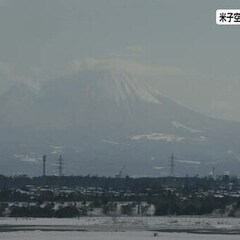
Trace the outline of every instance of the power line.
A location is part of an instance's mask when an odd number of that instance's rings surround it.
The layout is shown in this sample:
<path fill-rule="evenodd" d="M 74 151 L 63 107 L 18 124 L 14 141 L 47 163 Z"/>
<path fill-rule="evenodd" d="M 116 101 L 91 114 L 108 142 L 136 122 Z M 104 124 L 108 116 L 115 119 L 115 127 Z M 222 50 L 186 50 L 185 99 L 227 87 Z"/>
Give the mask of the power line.
<path fill-rule="evenodd" d="M 120 170 L 118 174 L 115 175 L 116 178 L 122 178 L 122 174 L 124 169 L 125 169 L 126 166 L 124 165 L 121 170 Z"/>

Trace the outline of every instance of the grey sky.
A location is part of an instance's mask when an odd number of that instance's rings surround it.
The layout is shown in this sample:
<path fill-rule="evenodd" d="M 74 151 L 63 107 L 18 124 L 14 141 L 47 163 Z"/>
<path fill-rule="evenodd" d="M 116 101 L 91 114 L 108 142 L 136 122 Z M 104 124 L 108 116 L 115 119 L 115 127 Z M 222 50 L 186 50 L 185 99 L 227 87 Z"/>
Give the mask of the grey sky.
<path fill-rule="evenodd" d="M 239 55 L 240 26 L 216 26 L 215 21 L 215 10 L 221 8 L 240 8 L 239 1 L 223 0 L 203 0 L 199 1 L 189 0 L 44 0 L 0 0 L 0 87 L 2 92 L 14 82 L 21 81 L 32 83 L 57 77 L 67 73 L 87 67 L 95 68 L 100 67 L 118 68 L 130 71 L 144 78 L 159 89 L 162 93 L 187 106 L 213 116 L 240 121 L 240 108 L 238 104 L 240 100 L 240 78 Z"/>

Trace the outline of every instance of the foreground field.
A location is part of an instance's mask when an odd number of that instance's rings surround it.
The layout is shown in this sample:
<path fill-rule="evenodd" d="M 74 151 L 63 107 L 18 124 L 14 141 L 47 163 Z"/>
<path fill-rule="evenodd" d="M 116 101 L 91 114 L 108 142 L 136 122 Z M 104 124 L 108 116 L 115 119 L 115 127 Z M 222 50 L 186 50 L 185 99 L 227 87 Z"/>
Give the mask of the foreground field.
<path fill-rule="evenodd" d="M 160 232 L 198 233 L 213 234 L 240 234 L 240 219 L 236 218 L 191 217 L 84 217 L 80 218 L 70 218 L 66 219 L 44 218 L 0 218 L 0 232 L 19 231 L 35 231 L 39 230 L 44 231 L 63 231 L 93 232 L 114 232 L 118 231 L 125 232 L 139 231 Z"/>
<path fill-rule="evenodd" d="M 126 232 L 44 232 L 40 231 L 26 232 L 20 232 L 5 232 L 0 234 L 0 239 L 9 240 L 47 240 L 67 240 L 65 239 L 74 240 L 102 240 L 100 239 L 109 240 L 147 240 L 151 239 L 172 240 L 176 239 L 181 240 L 238 240 L 240 235 L 209 235 L 181 233 L 160 233 L 155 238 L 152 232 L 143 231 L 139 232 L 140 231 Z"/>

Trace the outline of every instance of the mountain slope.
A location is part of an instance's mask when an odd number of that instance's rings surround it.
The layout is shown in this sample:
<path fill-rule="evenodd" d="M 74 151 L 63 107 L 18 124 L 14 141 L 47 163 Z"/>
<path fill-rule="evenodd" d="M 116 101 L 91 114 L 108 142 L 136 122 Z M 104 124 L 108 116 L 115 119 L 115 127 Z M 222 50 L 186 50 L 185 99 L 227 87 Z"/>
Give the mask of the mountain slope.
<path fill-rule="evenodd" d="M 83 71 L 75 75 L 43 83 L 39 91 L 23 85 L 15 86 L 0 97 L 0 114 L 1 132 L 0 141 L 2 145 L 4 157 L 12 159 L 8 164 L 10 169 L 14 165 L 18 171 L 39 173 L 37 166 L 41 154 L 48 153 L 49 161 L 56 161 L 57 154 L 62 152 L 68 161 L 66 165 L 66 172 L 75 174 L 86 173 L 113 174 L 124 165 L 127 165 L 128 173 L 144 175 L 149 174 L 168 174 L 169 170 L 168 157 L 173 151 L 183 159 L 176 162 L 178 174 L 195 173 L 206 173 L 214 166 L 219 166 L 219 171 L 226 168 L 235 170 L 238 166 L 237 153 L 240 129 L 240 124 L 211 118 L 192 111 L 172 101 L 159 93 L 144 82 L 142 82 L 125 72 L 113 72 L 104 70 L 100 71 Z M 37 155 L 36 162 L 27 163 L 21 159 L 27 159 L 26 155 L 33 152 Z M 50 171 L 54 171 L 54 166 L 49 165 Z M 53 146 L 57 147 L 60 151 L 52 150 Z M 17 158 L 12 156 L 14 155 L 26 156 Z M 4 151 L 6 145 L 10 147 Z"/>

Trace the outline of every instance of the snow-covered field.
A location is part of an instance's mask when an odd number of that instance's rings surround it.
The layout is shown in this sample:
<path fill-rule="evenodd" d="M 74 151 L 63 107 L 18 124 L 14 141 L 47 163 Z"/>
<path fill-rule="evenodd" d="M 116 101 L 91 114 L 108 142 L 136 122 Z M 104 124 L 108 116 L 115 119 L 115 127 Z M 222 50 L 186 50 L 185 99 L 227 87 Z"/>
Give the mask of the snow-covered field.
<path fill-rule="evenodd" d="M 114 218 L 110 217 L 80 217 L 82 218 L 63 219 L 45 218 L 32 219 L 20 218 L 0 218 L 0 239 L 13 240 L 17 239 L 20 240 L 67 240 L 100 240 L 102 239 L 107 240 L 136 240 L 158 239 L 165 240 L 222 240 L 235 240 L 239 239 L 240 231 L 240 219 L 234 218 L 218 218 L 196 217 L 118 217 Z M 158 234 L 158 236 L 154 236 L 154 232 Z M 233 235 L 227 234 L 225 233 L 233 233 Z"/>
<path fill-rule="evenodd" d="M 141 232 L 138 231 L 134 232 L 92 232 L 49 232 L 33 231 L 31 232 L 8 232 L 0 233 L 0 239 L 9 240 L 67 240 L 65 239 L 72 240 L 130 240 L 148 240 L 152 239 L 167 240 L 222 240 L 239 240 L 239 235 L 206 235 L 198 234 L 176 233 L 159 233 L 157 237 L 153 237 L 153 232 L 149 232 L 145 231 Z"/>
<path fill-rule="evenodd" d="M 220 228 L 231 229 L 240 229 L 240 218 L 225 218 L 203 217 L 117 217 L 114 219 L 111 217 L 81 217 L 79 218 L 41 218 L 0 218 L 0 225 L 33 225 L 37 226 L 42 225 L 54 226 L 58 225 L 71 226 L 109 226 L 135 227 L 150 228 L 160 228 L 164 227 L 177 228 L 182 228 L 186 227 L 191 228 L 208 228 L 212 227 L 222 229 Z"/>

